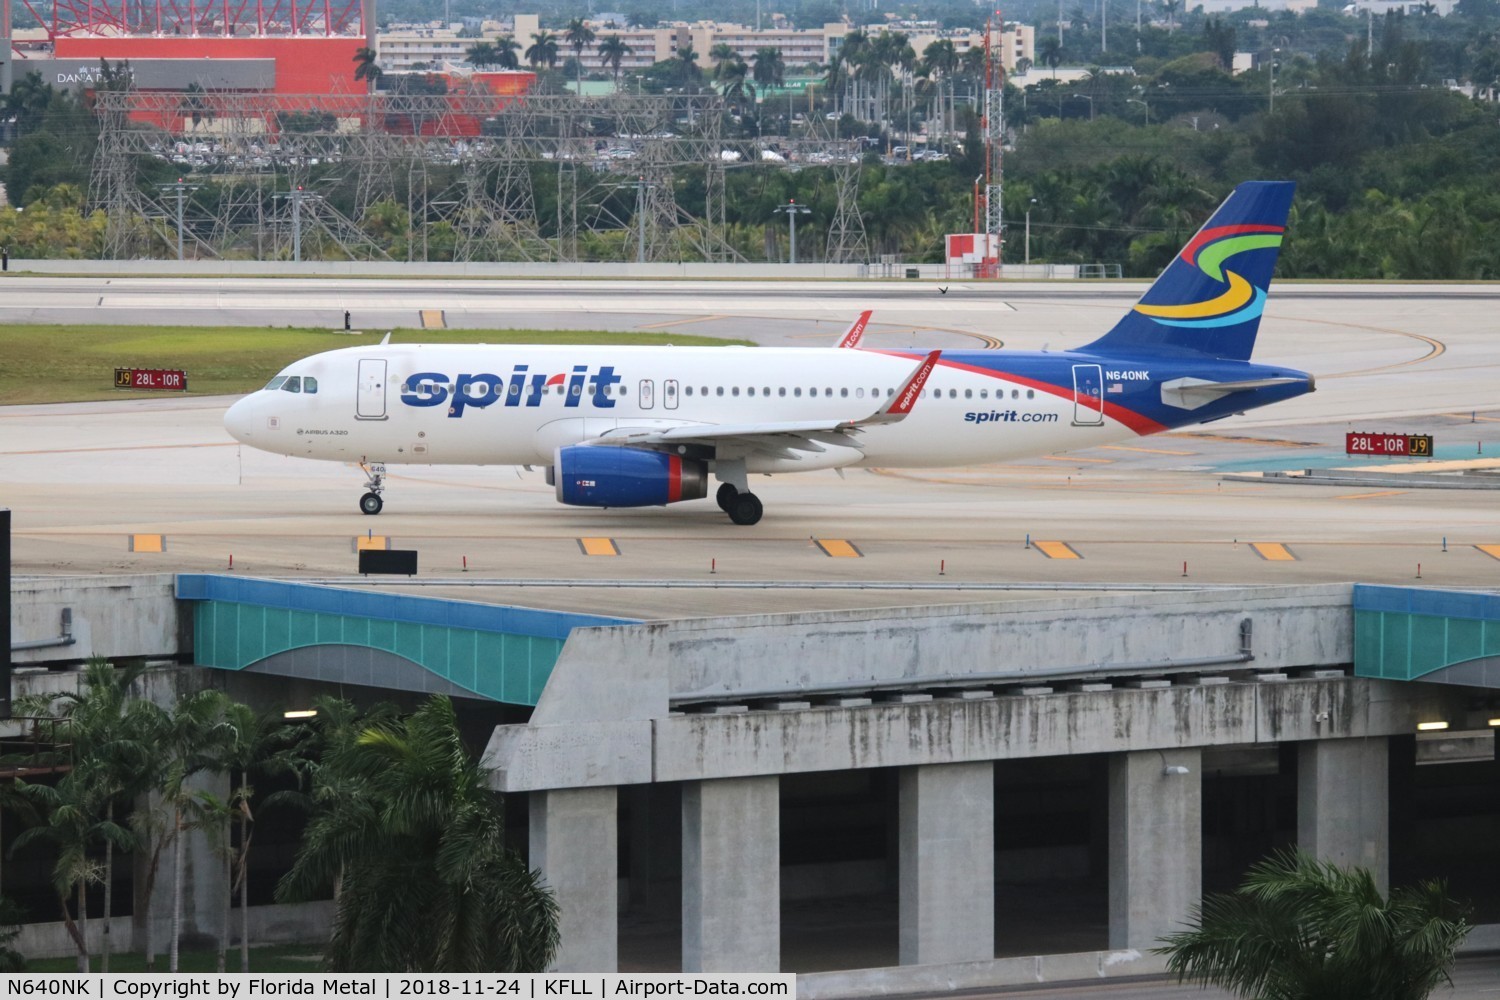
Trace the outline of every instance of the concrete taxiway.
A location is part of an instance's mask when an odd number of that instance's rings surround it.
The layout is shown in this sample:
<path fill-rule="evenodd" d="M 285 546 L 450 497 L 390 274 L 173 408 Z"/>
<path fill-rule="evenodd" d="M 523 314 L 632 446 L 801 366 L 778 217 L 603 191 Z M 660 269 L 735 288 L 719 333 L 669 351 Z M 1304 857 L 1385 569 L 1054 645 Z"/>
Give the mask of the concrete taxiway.
<path fill-rule="evenodd" d="M 755 485 L 768 514 L 755 528 L 736 528 L 708 501 L 658 509 L 596 511 L 558 506 L 540 474 L 512 468 L 393 467 L 384 514 L 366 518 L 355 509 L 364 476 L 356 468 L 266 455 L 235 444 L 219 423 L 229 398 L 127 399 L 100 403 L 0 407 L 0 504 L 13 508 L 19 573 L 227 570 L 328 579 L 353 573 L 356 538 L 372 534 L 420 552 L 423 592 L 644 617 L 1010 599 L 1048 589 L 1363 580 L 1440 586 L 1490 588 L 1500 583 L 1500 525 L 1493 491 L 1225 482 L 1224 473 L 1346 466 L 1345 430 L 1433 434 L 1441 461 L 1476 465 L 1500 456 L 1499 339 L 1492 329 L 1499 289 L 1489 286 L 1293 286 L 1272 296 L 1256 357 L 1312 371 L 1320 388 L 1309 397 L 1188 431 L 1005 465 L 947 470 L 879 470 L 780 476 Z M 780 343 L 823 344 L 860 308 L 876 308 L 875 346 L 929 342 L 1029 349 L 1076 346 L 1106 329 L 1132 302 L 1140 286 L 951 286 L 833 283 L 430 282 L 33 278 L 3 282 L 0 321 L 282 323 L 328 321 L 351 300 L 386 322 L 439 307 L 452 325 L 683 329 Z M 165 552 L 132 550 L 137 535 L 162 535 Z"/>

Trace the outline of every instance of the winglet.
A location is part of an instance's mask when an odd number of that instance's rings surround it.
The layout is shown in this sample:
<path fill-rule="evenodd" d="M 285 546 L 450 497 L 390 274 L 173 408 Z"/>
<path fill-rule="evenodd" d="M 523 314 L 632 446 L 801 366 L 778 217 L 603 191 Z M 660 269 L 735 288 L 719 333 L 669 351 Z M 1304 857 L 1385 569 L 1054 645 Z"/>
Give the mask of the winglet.
<path fill-rule="evenodd" d="M 857 347 L 861 341 L 868 323 L 872 315 L 873 310 L 866 310 L 860 314 L 854 323 L 850 326 L 836 346 L 840 349 L 852 349 Z"/>
<path fill-rule="evenodd" d="M 936 366 L 942 350 L 934 350 L 923 360 L 891 399 L 890 403 L 878 410 L 868 418 L 857 422 L 859 424 L 898 422 L 911 412 L 916 400 L 920 397 L 926 382 Z"/>

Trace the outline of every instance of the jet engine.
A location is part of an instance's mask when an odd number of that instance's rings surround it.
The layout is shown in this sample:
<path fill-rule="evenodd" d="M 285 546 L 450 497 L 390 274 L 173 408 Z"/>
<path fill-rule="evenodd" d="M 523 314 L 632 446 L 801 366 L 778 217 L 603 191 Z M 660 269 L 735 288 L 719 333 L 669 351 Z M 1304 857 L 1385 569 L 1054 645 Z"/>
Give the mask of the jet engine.
<path fill-rule="evenodd" d="M 571 505 L 598 507 L 629 507 L 652 506 L 703 498 L 707 495 L 708 471 L 705 463 L 657 451 L 617 446 L 570 446 L 556 450 L 554 464 L 548 471 L 548 482 L 555 486 L 558 502 Z"/>

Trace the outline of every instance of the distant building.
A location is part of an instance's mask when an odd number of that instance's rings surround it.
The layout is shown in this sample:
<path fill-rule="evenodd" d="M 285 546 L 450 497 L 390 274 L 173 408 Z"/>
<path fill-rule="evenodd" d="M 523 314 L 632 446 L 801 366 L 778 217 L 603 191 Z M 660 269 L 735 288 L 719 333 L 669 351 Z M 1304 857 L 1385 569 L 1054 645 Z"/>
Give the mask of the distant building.
<path fill-rule="evenodd" d="M 1356 16 L 1365 16 L 1369 14 L 1381 16 L 1393 11 L 1399 11 L 1409 15 L 1418 16 L 1428 13 L 1446 17 L 1452 13 L 1456 6 L 1458 0 L 1431 0 L 1427 3 L 1422 0 L 1358 0 L 1343 7 L 1343 13 Z"/>

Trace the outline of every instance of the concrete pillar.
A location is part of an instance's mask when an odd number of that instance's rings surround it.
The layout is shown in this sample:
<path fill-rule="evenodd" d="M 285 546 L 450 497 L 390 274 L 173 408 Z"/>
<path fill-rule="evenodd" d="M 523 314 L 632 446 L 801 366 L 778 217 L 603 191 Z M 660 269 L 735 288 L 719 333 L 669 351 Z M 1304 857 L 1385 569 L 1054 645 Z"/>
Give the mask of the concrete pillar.
<path fill-rule="evenodd" d="M 995 811 L 993 762 L 979 762 L 912 766 L 901 769 L 899 781 L 899 961 L 901 965 L 938 964 L 987 960 L 994 958 Z"/>
<path fill-rule="evenodd" d="M 1202 900 L 1201 752 L 1196 749 L 1124 752 L 1112 755 L 1109 764 L 1109 947 L 1143 950 L 1157 946 L 1162 936 L 1185 928 L 1191 909 Z"/>
<path fill-rule="evenodd" d="M 181 929 L 181 948 L 214 947 L 222 933 L 228 890 L 224 859 L 215 846 L 215 833 L 205 829 L 192 829 L 183 833 L 183 859 Z M 170 953 L 171 921 L 174 903 L 174 844 L 169 841 L 162 848 L 148 906 L 143 897 L 151 858 L 157 849 L 157 837 L 169 836 L 173 813 L 154 792 L 137 799 L 136 810 L 150 810 L 167 825 L 165 834 L 158 832 L 136 853 L 133 877 L 135 888 L 130 947 L 145 952 L 148 940 L 153 953 L 161 957 Z M 230 788 L 228 775 L 199 772 L 187 778 L 188 787 L 214 795 L 220 802 L 228 799 Z M 231 916 L 230 938 L 235 941 L 239 923 Z M 112 944 L 112 950 L 123 951 L 127 943 L 117 937 Z"/>
<path fill-rule="evenodd" d="M 682 969 L 686 972 L 780 972 L 780 778 L 771 776 L 690 781 L 683 786 L 682 909 L 683 942 Z"/>
<path fill-rule="evenodd" d="M 1298 743 L 1298 813 L 1297 839 L 1299 847 L 1319 859 L 1343 866 L 1356 865 L 1370 870 L 1382 892 L 1389 891 L 1389 747 L 1387 738 L 1376 737 L 1361 739 L 1329 739 Z"/>
<path fill-rule="evenodd" d="M 618 872 L 617 789 L 613 786 L 532 792 L 529 801 L 530 864 L 541 871 L 548 886 L 555 892 L 560 912 L 560 945 L 552 970 L 564 972 L 615 972 L 618 965 Z"/>

